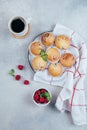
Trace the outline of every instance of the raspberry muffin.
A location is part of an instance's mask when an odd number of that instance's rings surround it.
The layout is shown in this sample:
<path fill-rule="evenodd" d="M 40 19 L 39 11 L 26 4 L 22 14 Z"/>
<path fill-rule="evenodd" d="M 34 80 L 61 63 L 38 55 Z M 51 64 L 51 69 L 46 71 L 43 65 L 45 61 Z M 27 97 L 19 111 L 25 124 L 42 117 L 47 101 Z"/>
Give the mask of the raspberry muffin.
<path fill-rule="evenodd" d="M 60 57 L 60 51 L 55 47 L 50 47 L 52 48 L 48 48 L 46 52 L 48 60 L 54 63 L 58 61 Z"/>
<path fill-rule="evenodd" d="M 43 45 L 48 46 L 50 46 L 54 44 L 54 42 L 55 38 L 53 33 L 47 32 L 43 34 L 42 33 L 41 39 L 41 43 L 42 41 Z"/>
<path fill-rule="evenodd" d="M 68 49 L 70 46 L 70 42 L 71 42 L 70 38 L 64 35 L 60 35 L 56 37 L 55 42 L 56 47 L 60 49 Z"/>
<path fill-rule="evenodd" d="M 60 63 L 65 67 L 70 67 L 75 64 L 75 56 L 74 58 L 73 54 L 70 53 L 66 53 L 62 55 L 60 59 Z"/>
<path fill-rule="evenodd" d="M 48 70 L 49 74 L 54 77 L 60 76 L 62 73 L 62 67 L 60 63 L 56 63 L 58 64 L 50 64 Z"/>
<path fill-rule="evenodd" d="M 45 47 L 41 44 L 43 43 L 37 42 L 33 42 L 30 47 L 30 50 L 32 54 L 36 55 L 40 55 L 41 50 L 45 49 L 43 48 Z"/>
<path fill-rule="evenodd" d="M 35 57 L 32 61 L 31 64 L 34 70 L 44 70 L 46 67 L 47 62 L 44 60 L 43 59 L 41 56 L 39 56 Z"/>

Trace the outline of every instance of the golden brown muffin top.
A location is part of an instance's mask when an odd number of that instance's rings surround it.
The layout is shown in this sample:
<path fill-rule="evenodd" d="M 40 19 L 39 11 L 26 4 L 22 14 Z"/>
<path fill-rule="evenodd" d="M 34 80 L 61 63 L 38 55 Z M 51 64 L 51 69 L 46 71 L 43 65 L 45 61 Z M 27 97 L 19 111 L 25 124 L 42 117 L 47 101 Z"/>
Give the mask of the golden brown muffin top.
<path fill-rule="evenodd" d="M 30 51 L 35 55 L 39 55 L 42 49 L 44 49 L 44 45 L 43 47 L 42 43 L 38 42 L 33 42 L 30 47 Z"/>
<path fill-rule="evenodd" d="M 66 53 L 61 56 L 62 60 L 75 60 L 75 57 L 70 53 Z"/>
<path fill-rule="evenodd" d="M 70 38 L 68 36 L 64 35 L 59 35 L 58 38 L 58 40 L 61 40 L 70 41 Z"/>
<path fill-rule="evenodd" d="M 58 60 L 60 56 L 60 51 L 55 47 L 51 47 L 53 48 L 49 48 L 46 52 L 47 56 L 50 61 L 54 62 Z"/>
<path fill-rule="evenodd" d="M 49 32 L 45 32 L 47 33 L 42 34 L 41 39 L 42 43 L 46 46 L 49 46 L 53 44 L 55 39 L 54 34 Z"/>
<path fill-rule="evenodd" d="M 47 31 L 47 33 L 44 33 L 42 36 L 42 41 L 45 42 L 46 42 L 46 40 L 49 36 L 50 35 Z"/>
<path fill-rule="evenodd" d="M 33 69 L 38 70 L 44 70 L 46 66 L 47 62 L 46 64 L 46 60 L 45 62 L 41 56 L 39 56 L 35 57 L 32 61 L 32 65 Z"/>
<path fill-rule="evenodd" d="M 62 67 L 60 63 L 55 64 L 51 63 L 53 64 L 50 64 L 48 70 L 50 74 L 50 75 L 55 76 L 53 77 L 60 76 L 62 73 Z"/>
<path fill-rule="evenodd" d="M 63 49 L 68 49 L 70 45 L 70 38 L 68 36 L 64 35 L 60 35 L 58 36 L 57 36 L 55 40 L 55 44 L 58 48 Z"/>
<path fill-rule="evenodd" d="M 69 53 L 66 53 L 62 55 L 60 59 L 60 63 L 65 67 L 71 67 L 75 62 L 75 56 L 74 58 L 73 54 Z"/>

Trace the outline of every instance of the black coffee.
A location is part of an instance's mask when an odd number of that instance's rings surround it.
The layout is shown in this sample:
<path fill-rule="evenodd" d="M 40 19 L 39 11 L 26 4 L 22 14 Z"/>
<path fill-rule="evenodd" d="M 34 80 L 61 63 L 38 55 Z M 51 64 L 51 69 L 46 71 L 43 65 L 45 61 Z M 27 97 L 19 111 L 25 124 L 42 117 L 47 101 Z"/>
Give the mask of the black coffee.
<path fill-rule="evenodd" d="M 14 20 L 13 20 L 11 24 L 11 27 L 14 32 L 19 33 L 23 31 L 25 26 L 24 22 L 20 19 L 19 18 Z"/>

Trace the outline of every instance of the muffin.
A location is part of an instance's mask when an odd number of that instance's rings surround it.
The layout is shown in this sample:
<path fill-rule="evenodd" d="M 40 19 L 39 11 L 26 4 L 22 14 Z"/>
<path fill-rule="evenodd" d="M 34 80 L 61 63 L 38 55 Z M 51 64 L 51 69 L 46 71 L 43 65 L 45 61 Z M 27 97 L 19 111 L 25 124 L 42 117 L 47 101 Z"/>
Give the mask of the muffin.
<path fill-rule="evenodd" d="M 54 77 L 60 76 L 62 73 L 62 67 L 60 63 L 56 63 L 58 64 L 50 64 L 48 70 L 49 74 Z"/>
<path fill-rule="evenodd" d="M 54 44 L 54 40 L 55 40 L 54 34 L 50 33 L 51 32 L 47 32 L 43 34 L 42 34 L 41 38 L 41 42 L 46 46 L 52 46 L 50 45 Z"/>
<path fill-rule="evenodd" d="M 56 37 L 55 42 L 56 47 L 60 49 L 68 49 L 70 46 L 70 42 L 71 42 L 69 37 L 68 37 L 64 35 L 60 35 Z"/>
<path fill-rule="evenodd" d="M 30 50 L 32 54 L 36 55 L 40 55 L 41 50 L 45 49 L 44 48 L 44 46 L 39 42 L 33 42 L 30 47 Z"/>
<path fill-rule="evenodd" d="M 31 64 L 34 70 L 44 70 L 46 67 L 46 63 L 47 65 L 46 60 L 45 62 L 41 56 L 38 56 L 36 57 L 32 60 Z"/>
<path fill-rule="evenodd" d="M 58 61 L 60 57 L 60 51 L 55 47 L 50 47 L 52 48 L 48 48 L 46 52 L 48 60 L 54 63 Z"/>
<path fill-rule="evenodd" d="M 66 53 L 62 55 L 60 59 L 60 63 L 65 67 L 70 67 L 75 64 L 75 56 L 74 58 L 73 54 L 70 53 Z"/>

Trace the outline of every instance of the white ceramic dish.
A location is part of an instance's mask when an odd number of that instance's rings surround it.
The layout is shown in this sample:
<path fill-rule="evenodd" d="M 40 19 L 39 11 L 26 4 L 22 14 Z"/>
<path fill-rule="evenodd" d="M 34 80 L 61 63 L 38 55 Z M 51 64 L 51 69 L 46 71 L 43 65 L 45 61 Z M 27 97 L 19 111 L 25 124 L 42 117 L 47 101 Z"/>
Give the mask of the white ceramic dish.
<path fill-rule="evenodd" d="M 49 90 L 45 88 L 41 88 L 37 89 L 33 92 L 32 99 L 34 103 L 35 104 L 40 107 L 43 107 L 49 105 L 47 104 L 51 104 L 50 103 L 52 99 L 52 95 L 50 91 L 51 90 Z M 51 99 L 48 103 L 38 103 L 34 100 L 34 95 L 37 90 L 41 90 L 39 89 L 43 89 L 47 90 L 50 95 Z"/>

